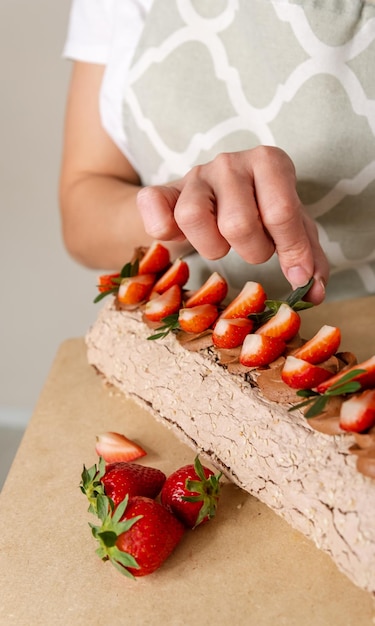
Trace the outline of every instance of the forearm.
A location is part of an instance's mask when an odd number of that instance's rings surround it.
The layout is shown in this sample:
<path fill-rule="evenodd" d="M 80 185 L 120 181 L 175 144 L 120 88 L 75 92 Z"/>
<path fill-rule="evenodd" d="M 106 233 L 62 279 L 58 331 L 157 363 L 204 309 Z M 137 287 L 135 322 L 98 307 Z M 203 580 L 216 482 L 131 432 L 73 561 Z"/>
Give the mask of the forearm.
<path fill-rule="evenodd" d="M 141 217 L 136 205 L 136 197 L 141 185 L 139 176 L 130 163 L 113 142 L 102 127 L 99 110 L 99 93 L 105 66 L 86 63 L 74 63 L 67 104 L 60 184 L 60 202 L 64 242 L 68 251 L 78 262 L 92 268 L 118 270 L 133 256 L 134 247 L 150 245 L 152 237 L 146 234 Z M 174 258 L 187 251 L 187 245 L 173 243 L 169 247 Z"/>
<path fill-rule="evenodd" d="M 85 266 L 100 269 L 119 269 L 130 259 L 136 247 L 149 245 L 153 239 L 146 234 L 141 217 L 136 205 L 136 197 L 141 185 L 125 182 L 118 178 L 99 174 L 89 173 L 80 175 L 73 181 L 65 184 L 63 176 L 60 191 L 60 201 L 64 242 L 72 257 Z M 185 242 L 171 242 L 168 246 L 173 258 L 188 252 L 192 248 Z"/>

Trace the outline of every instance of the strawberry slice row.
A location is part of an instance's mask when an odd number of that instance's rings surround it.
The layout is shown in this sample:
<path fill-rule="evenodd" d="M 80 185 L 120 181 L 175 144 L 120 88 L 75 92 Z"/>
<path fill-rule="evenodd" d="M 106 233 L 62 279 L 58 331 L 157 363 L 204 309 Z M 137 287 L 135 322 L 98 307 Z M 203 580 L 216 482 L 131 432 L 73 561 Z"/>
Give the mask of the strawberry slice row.
<path fill-rule="evenodd" d="M 340 407 L 339 420 L 339 426 L 344 431 L 362 433 L 375 426 L 375 361 L 375 356 L 333 375 L 324 365 L 324 361 L 336 353 L 340 343 L 340 332 L 338 328 L 329 326 L 323 326 L 314 337 L 292 355 L 287 356 L 281 375 L 284 382 L 288 384 L 291 388 L 304 391 L 297 394 L 309 398 L 297 406 L 310 405 L 305 417 L 313 417 L 323 411 L 326 403 L 332 396 L 340 396 L 344 399 Z M 305 358 L 299 358 L 302 354 Z"/>
<path fill-rule="evenodd" d="M 226 349 L 241 347 L 240 360 L 242 364 L 254 367 L 267 365 L 285 351 L 286 343 L 298 333 L 300 325 L 300 318 L 297 312 L 286 303 L 280 303 L 263 324 L 258 322 L 256 331 L 253 316 L 262 315 L 269 302 L 261 284 L 253 281 L 246 282 L 240 293 L 223 309 L 222 304 L 228 292 L 227 282 L 218 272 L 214 272 L 199 289 L 186 298 L 183 288 L 189 277 L 189 269 L 187 263 L 179 258 L 171 265 L 169 251 L 160 243 L 154 242 L 139 261 L 125 265 L 120 274 L 101 277 L 99 283 L 100 297 L 104 296 L 107 284 L 109 293 L 117 292 L 117 298 L 123 307 L 132 308 L 145 303 L 144 315 L 150 322 L 163 322 L 167 320 L 162 333 L 157 333 L 153 338 L 164 336 L 171 330 L 180 328 L 186 332 L 197 334 L 213 328 L 213 343 L 217 348 Z M 253 339 L 247 338 L 250 333 L 262 336 Z"/>
<path fill-rule="evenodd" d="M 109 293 L 115 293 L 120 304 L 126 308 L 133 308 L 143 304 L 145 317 L 151 322 L 162 322 L 161 332 L 155 334 L 150 339 L 162 337 L 172 330 L 179 329 L 196 335 L 212 328 L 212 343 L 218 349 L 240 348 L 239 362 L 244 366 L 254 368 L 267 366 L 285 353 L 288 344 L 299 332 L 301 321 L 298 310 L 308 304 L 297 300 L 301 293 L 294 292 L 285 302 L 269 301 L 261 284 L 253 281 L 246 282 L 240 293 L 224 308 L 223 303 L 228 291 L 227 281 L 218 273 L 214 271 L 202 286 L 187 297 L 184 289 L 189 277 L 189 268 L 185 260 L 179 258 L 172 265 L 168 249 L 158 242 L 154 242 L 146 251 L 139 261 L 126 264 L 120 273 L 106 274 L 99 278 L 97 301 Z M 341 340 L 341 333 L 337 327 L 325 325 L 312 338 L 286 358 L 281 374 L 282 380 L 293 389 L 317 396 L 317 405 L 321 409 L 328 397 L 340 390 L 343 376 L 349 376 L 352 383 L 359 385 L 355 390 L 344 385 L 342 409 L 342 429 L 361 432 L 372 419 L 372 394 L 362 392 L 375 386 L 375 356 L 355 367 L 333 376 L 325 361 L 337 353 Z"/>

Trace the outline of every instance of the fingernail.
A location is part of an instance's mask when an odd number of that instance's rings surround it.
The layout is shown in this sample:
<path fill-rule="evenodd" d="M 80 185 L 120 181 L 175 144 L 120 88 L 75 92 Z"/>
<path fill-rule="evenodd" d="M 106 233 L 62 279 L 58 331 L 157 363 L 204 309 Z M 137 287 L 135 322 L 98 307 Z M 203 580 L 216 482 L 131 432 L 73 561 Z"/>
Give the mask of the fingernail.
<path fill-rule="evenodd" d="M 294 288 L 301 287 L 307 284 L 311 277 L 302 266 L 294 266 L 288 269 L 287 276 L 289 281 Z"/>

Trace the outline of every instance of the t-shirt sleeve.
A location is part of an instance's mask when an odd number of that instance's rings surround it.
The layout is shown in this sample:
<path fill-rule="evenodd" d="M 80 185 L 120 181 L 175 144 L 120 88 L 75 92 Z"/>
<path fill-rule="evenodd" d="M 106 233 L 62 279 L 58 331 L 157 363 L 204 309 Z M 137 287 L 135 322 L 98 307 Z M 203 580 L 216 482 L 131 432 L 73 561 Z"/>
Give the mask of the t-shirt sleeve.
<path fill-rule="evenodd" d="M 67 36 L 63 50 L 63 57 L 74 60 L 88 62 L 103 64 L 107 63 L 108 59 L 113 28 L 114 0 L 72 0 L 69 19 Z"/>

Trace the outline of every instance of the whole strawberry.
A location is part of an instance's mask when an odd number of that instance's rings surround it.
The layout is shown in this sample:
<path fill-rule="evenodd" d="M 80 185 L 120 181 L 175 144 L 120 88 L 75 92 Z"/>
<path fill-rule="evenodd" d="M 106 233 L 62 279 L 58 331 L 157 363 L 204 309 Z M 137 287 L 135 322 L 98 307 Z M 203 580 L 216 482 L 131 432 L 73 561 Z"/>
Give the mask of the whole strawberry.
<path fill-rule="evenodd" d="M 97 499 L 98 495 L 106 495 L 117 505 L 124 500 L 125 496 L 143 496 L 151 498 L 156 498 L 160 491 L 166 479 L 165 474 L 159 469 L 129 462 L 118 462 L 106 464 L 101 457 L 97 466 L 95 465 L 88 469 L 83 468 L 80 487 L 82 492 L 87 496 L 90 504 L 89 510 L 94 513 L 97 513 Z"/>
<path fill-rule="evenodd" d="M 98 495 L 98 514 L 102 522 L 101 526 L 91 525 L 93 536 L 100 542 L 96 553 L 104 560 L 109 560 L 121 573 L 130 577 L 138 577 L 150 574 L 160 567 L 178 544 L 185 532 L 185 526 L 159 503 L 152 499 L 139 496 L 130 499 L 126 497 L 113 511 L 113 504 L 107 496 Z"/>
<path fill-rule="evenodd" d="M 203 466 L 197 456 L 194 463 L 180 468 L 171 474 L 164 483 L 161 493 L 161 502 L 168 509 L 189 528 L 194 528 L 215 516 L 220 493 L 220 480 L 222 473 L 216 475 L 208 468 Z"/>
<path fill-rule="evenodd" d="M 106 466 L 105 474 L 101 479 L 104 489 L 106 495 L 111 498 L 116 505 L 123 501 L 126 495 L 130 497 L 135 496 L 143 496 L 151 498 L 156 498 L 160 491 L 166 479 L 166 475 L 160 470 L 156 468 L 143 466 L 136 463 L 119 462 L 117 463 L 111 463 Z"/>

